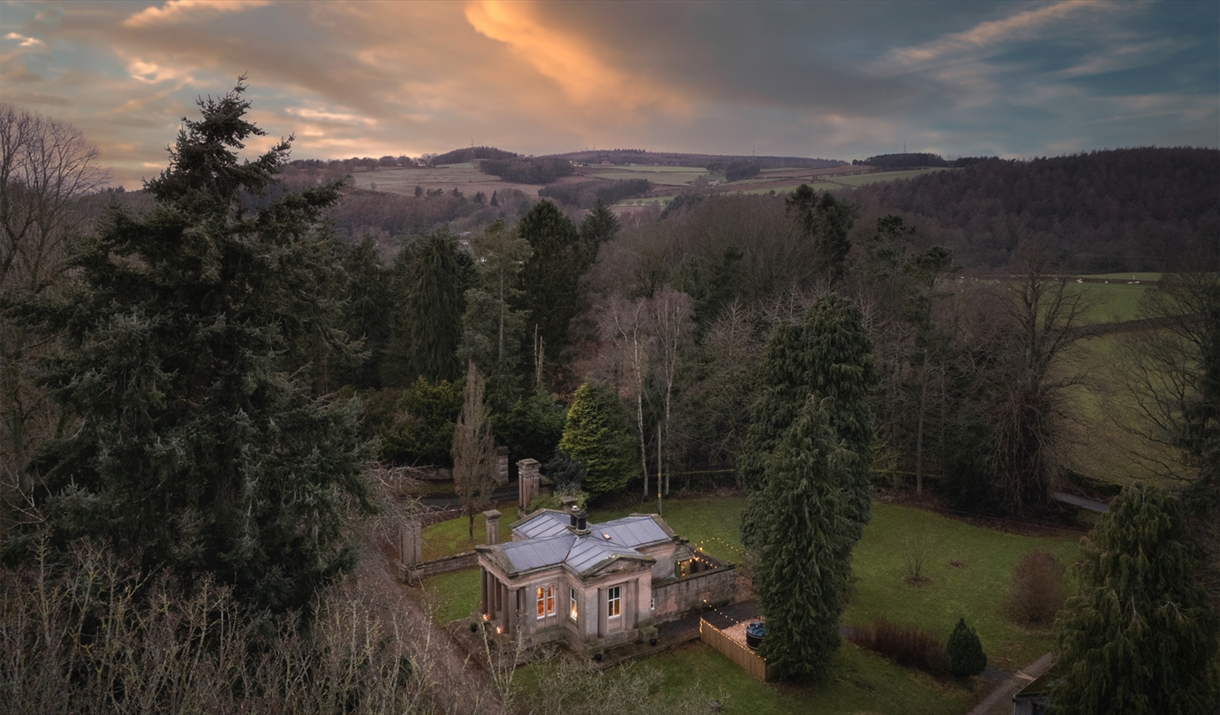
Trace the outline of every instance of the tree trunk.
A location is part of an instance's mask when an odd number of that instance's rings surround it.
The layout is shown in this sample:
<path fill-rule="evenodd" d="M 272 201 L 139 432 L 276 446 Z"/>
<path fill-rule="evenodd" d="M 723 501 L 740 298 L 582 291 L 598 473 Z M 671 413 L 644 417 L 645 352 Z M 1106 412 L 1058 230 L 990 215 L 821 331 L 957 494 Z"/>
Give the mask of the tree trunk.
<path fill-rule="evenodd" d="M 922 464 L 923 442 L 927 387 L 927 352 L 925 348 L 921 372 L 921 389 L 918 409 L 917 432 L 916 459 L 915 469 L 916 475 L 916 492 L 919 497 L 923 492 L 923 481 Z"/>

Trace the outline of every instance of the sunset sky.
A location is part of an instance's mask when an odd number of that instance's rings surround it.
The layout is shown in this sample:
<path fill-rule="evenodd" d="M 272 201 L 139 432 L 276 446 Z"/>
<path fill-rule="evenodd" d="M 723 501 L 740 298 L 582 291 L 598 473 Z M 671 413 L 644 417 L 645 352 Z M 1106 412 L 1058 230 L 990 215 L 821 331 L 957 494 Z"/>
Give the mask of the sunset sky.
<path fill-rule="evenodd" d="M 254 120 L 274 137 L 295 133 L 294 158 L 337 158 L 442 152 L 476 143 L 534 155 L 592 147 L 820 157 L 846 160 L 901 150 L 1026 157 L 1145 145 L 1216 147 L 1220 141 L 1220 2 L 930 2 L 698 3 L 372 2 L 270 2 L 266 0 L 95 2 L 0 2 L 0 99 L 75 124 L 98 146 L 117 183 L 133 188 L 162 169 L 182 116 L 196 116 L 195 98 L 227 92 L 241 73 L 248 75 Z"/>

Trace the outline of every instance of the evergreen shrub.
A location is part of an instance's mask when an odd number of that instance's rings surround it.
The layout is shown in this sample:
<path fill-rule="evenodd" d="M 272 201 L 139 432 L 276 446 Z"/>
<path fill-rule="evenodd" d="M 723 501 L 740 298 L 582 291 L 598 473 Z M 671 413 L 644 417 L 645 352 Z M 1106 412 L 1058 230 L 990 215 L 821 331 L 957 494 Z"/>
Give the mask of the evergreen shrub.
<path fill-rule="evenodd" d="M 982 648 L 981 643 L 974 629 L 967 626 L 963 617 L 958 623 L 949 637 L 947 649 L 950 661 L 950 670 L 956 677 L 967 677 L 979 674 L 986 668 L 987 660 Z"/>

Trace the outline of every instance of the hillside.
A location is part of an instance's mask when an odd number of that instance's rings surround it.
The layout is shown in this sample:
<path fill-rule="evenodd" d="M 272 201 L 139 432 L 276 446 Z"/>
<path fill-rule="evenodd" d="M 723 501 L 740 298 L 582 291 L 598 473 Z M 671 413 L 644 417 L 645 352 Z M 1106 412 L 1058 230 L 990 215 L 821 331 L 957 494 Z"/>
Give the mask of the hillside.
<path fill-rule="evenodd" d="M 984 160 L 956 170 L 932 173 L 909 180 L 864 186 L 840 195 L 860 204 L 866 215 L 898 212 L 952 249 L 957 259 L 968 266 L 998 267 L 1007 261 L 1018 242 L 1029 237 L 1044 240 L 1061 257 L 1063 269 L 1096 272 L 1166 270 L 1192 248 L 1215 250 L 1220 226 L 1220 150 L 1183 148 L 1142 148 L 1105 151 L 1028 161 Z"/>

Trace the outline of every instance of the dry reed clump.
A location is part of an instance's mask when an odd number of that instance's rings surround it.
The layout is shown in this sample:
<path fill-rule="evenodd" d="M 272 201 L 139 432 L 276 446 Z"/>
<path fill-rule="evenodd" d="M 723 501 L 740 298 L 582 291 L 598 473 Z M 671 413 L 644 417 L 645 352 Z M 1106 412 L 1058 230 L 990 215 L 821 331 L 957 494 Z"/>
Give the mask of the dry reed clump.
<path fill-rule="evenodd" d="M 858 646 L 875 652 L 894 661 L 901 666 L 917 668 L 935 676 L 942 677 L 948 674 L 950 669 L 949 656 L 939 638 L 916 627 L 902 626 L 880 619 L 867 626 L 850 628 L 846 639 Z"/>
<path fill-rule="evenodd" d="M 1036 550 L 1024 555 L 1014 569 L 1007 597 L 1007 612 L 1011 619 L 1028 626 L 1050 626 L 1053 622 L 1056 614 L 1065 601 L 1063 570 L 1054 556 L 1046 551 Z"/>
<path fill-rule="evenodd" d="M 423 713 L 442 712 L 447 688 L 465 688 L 439 672 L 441 653 L 430 630 L 408 616 L 400 595 L 376 579 L 361 579 L 358 572 L 320 595 L 307 623 L 298 618 L 256 619 L 244 614 L 227 589 L 206 581 L 185 594 L 165 575 L 146 577 L 98 549 L 80 547 L 58 567 L 44 558 L 33 567 L 0 571 L 0 711 L 13 714 L 55 712 L 92 713 L 368 712 Z"/>

